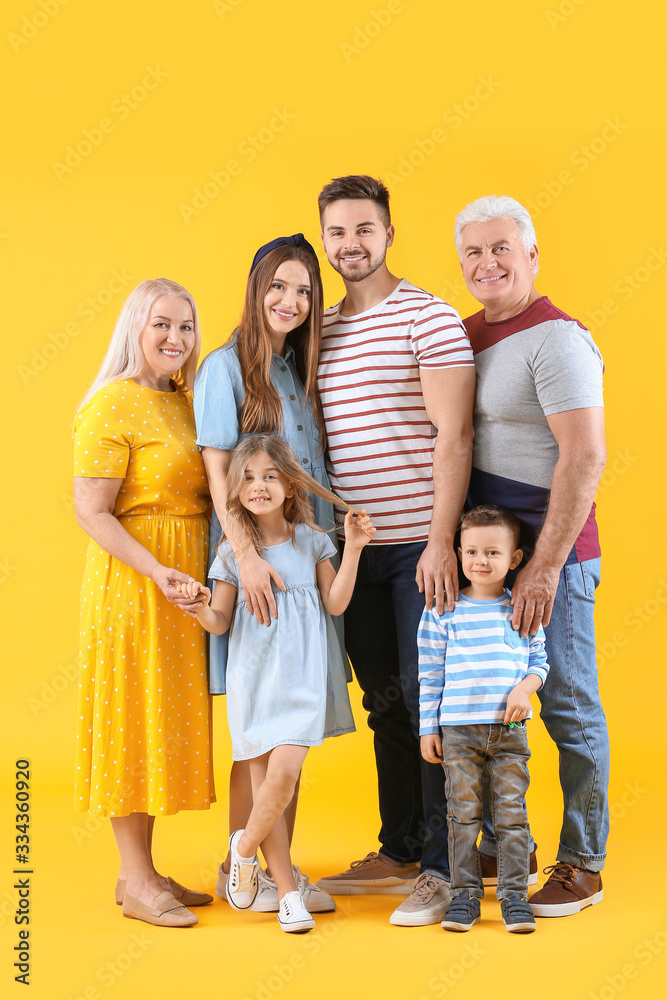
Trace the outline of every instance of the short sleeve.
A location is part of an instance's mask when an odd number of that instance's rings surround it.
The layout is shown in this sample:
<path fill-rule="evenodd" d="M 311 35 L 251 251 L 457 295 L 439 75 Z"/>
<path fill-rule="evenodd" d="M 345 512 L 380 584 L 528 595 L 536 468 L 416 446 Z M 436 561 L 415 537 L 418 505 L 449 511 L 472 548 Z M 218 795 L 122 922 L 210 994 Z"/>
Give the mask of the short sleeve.
<path fill-rule="evenodd" d="M 226 347 L 215 351 L 204 360 L 197 373 L 194 386 L 194 409 L 197 437 L 196 442 L 199 447 L 212 447 L 220 450 L 231 451 L 236 445 L 240 436 L 239 415 L 245 394 L 243 389 L 240 371 L 236 371 L 236 352 Z"/>
<path fill-rule="evenodd" d="M 130 458 L 132 430 L 123 402 L 105 388 L 98 391 L 85 405 L 76 417 L 74 425 L 74 477 L 125 479 Z"/>
<path fill-rule="evenodd" d="M 603 391 L 602 387 L 603 367 L 602 357 L 589 332 L 572 321 L 554 331 L 546 338 L 535 359 L 535 385 L 541 408 L 546 416 L 570 410 L 603 406 Z"/>
<path fill-rule="evenodd" d="M 229 583 L 238 588 L 240 587 L 240 580 L 238 572 L 238 567 L 228 542 L 224 542 L 214 560 L 208 572 L 208 577 L 215 580 Z"/>
<path fill-rule="evenodd" d="M 330 559 L 337 554 L 336 548 L 328 534 L 321 532 L 315 532 L 318 537 L 315 541 L 315 545 L 316 559 L 317 563 Z"/>
<path fill-rule="evenodd" d="M 419 310 L 412 327 L 411 338 L 414 353 L 420 367 L 433 369 L 466 366 L 474 366 L 474 359 L 468 336 L 459 315 L 455 309 L 440 299 L 434 297 Z"/>

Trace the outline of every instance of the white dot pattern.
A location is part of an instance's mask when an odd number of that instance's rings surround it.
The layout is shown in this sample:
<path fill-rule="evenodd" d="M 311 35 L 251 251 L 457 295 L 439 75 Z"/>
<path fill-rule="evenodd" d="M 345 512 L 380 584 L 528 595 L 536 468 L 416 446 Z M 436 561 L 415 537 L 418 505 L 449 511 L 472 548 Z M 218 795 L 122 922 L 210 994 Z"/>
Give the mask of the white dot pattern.
<path fill-rule="evenodd" d="M 81 594 L 80 673 L 75 809 L 103 816 L 124 816 L 137 811 L 163 816 L 185 809 L 206 808 L 215 801 L 210 742 L 211 702 L 207 686 L 206 635 L 197 622 L 169 603 L 153 582 L 108 554 L 90 540 Z M 125 528 L 163 563 L 203 580 L 206 574 L 209 496 L 205 472 L 196 441 L 191 401 L 184 392 L 165 393 L 143 387 L 129 379 L 100 389 L 75 419 L 75 476 L 125 479 L 119 491 L 114 512 Z"/>

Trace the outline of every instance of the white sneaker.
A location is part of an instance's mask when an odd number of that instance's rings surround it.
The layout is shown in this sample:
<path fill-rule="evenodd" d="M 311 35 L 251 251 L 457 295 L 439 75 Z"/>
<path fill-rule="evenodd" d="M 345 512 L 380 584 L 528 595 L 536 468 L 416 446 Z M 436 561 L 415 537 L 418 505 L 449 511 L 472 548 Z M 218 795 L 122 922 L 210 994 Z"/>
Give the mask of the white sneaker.
<path fill-rule="evenodd" d="M 230 857 L 230 871 L 225 888 L 227 898 L 231 905 L 238 909 L 249 909 L 256 897 L 258 889 L 258 877 L 259 863 L 255 854 L 254 858 L 245 858 L 238 854 L 237 845 L 244 830 L 236 830 L 230 837 L 229 845 Z"/>
<path fill-rule="evenodd" d="M 331 912 L 336 909 L 336 903 L 328 893 L 312 883 L 300 870 L 298 866 L 293 865 L 294 877 L 298 888 L 310 913 Z M 270 876 L 260 867 L 258 871 L 258 888 L 256 897 L 249 909 L 255 912 L 279 912 L 279 906 L 277 888 L 274 879 Z M 226 887 L 228 876 L 220 864 L 215 892 L 218 897 L 226 899 Z"/>
<path fill-rule="evenodd" d="M 316 926 L 314 921 L 305 905 L 300 892 L 297 890 L 288 892 L 280 901 L 277 919 L 282 930 L 289 933 L 304 933 L 312 929 Z"/>

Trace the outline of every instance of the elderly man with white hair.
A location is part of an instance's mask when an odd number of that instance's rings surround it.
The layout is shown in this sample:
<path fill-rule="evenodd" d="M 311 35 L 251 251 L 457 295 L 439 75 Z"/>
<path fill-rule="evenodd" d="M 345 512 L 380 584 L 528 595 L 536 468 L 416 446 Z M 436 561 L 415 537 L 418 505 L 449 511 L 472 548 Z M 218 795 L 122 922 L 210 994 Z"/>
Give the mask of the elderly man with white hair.
<path fill-rule="evenodd" d="M 556 864 L 545 870 L 549 881 L 529 900 L 537 916 L 566 916 L 600 901 L 608 824 L 607 790 L 609 769 L 608 731 L 599 695 L 595 651 L 594 615 L 595 589 L 599 581 L 600 553 L 593 498 L 606 460 L 602 392 L 603 359 L 587 330 L 534 289 L 539 253 L 529 212 L 512 198 L 488 196 L 468 204 L 456 218 L 455 239 L 467 288 L 484 308 L 465 321 L 476 363 L 475 438 L 469 504 L 499 504 L 519 516 L 532 554 L 512 584 L 513 626 L 523 637 L 544 625 L 550 676 L 540 693 L 542 718 L 559 751 L 564 813 Z M 485 884 L 494 884 L 496 844 L 487 826 L 479 843 Z"/>

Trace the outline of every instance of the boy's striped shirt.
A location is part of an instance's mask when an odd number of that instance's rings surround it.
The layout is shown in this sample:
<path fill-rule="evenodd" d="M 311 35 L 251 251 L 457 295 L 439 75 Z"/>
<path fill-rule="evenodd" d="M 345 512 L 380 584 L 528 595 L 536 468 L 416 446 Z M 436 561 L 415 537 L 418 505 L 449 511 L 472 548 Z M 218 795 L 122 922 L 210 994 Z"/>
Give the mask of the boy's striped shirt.
<path fill-rule="evenodd" d="M 453 611 L 438 615 L 435 608 L 423 612 L 418 632 L 420 701 L 420 735 L 438 733 L 442 725 L 492 724 L 502 722 L 509 693 L 528 673 L 535 673 L 545 682 L 549 669 L 546 658 L 544 633 L 541 626 L 536 636 L 523 638 L 511 628 L 512 608 L 508 591 L 503 597 L 490 601 L 480 601 L 461 595 Z"/>

